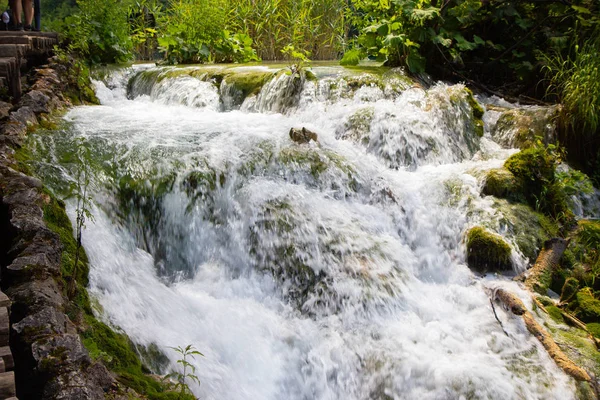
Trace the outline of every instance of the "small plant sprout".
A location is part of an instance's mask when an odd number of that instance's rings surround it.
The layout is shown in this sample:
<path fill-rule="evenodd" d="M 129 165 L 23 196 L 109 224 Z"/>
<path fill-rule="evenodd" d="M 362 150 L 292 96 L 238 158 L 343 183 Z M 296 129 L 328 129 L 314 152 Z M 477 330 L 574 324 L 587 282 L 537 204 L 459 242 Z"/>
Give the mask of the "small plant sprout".
<path fill-rule="evenodd" d="M 92 200 L 88 193 L 88 189 L 91 182 L 90 162 L 91 156 L 90 150 L 83 138 L 79 138 L 74 141 L 76 170 L 75 171 L 75 180 L 71 184 L 69 193 L 77 199 L 76 214 L 76 247 L 75 258 L 68 287 L 68 297 L 73 298 L 76 293 L 76 283 L 79 272 L 80 251 L 82 244 L 82 231 L 85 226 L 86 220 L 93 221 L 93 215 L 90 210 L 90 205 Z"/>
<path fill-rule="evenodd" d="M 200 385 L 200 379 L 195 375 L 196 369 L 190 362 L 190 359 L 194 360 L 196 356 L 204 356 L 201 352 L 197 351 L 191 344 L 184 348 L 180 346 L 170 348 L 176 351 L 182 357 L 176 362 L 182 365 L 184 371 L 180 372 L 173 372 L 165 376 L 165 379 L 173 379 L 177 382 L 174 386 L 174 390 L 179 390 L 180 397 L 188 394 L 192 394 L 187 382 L 192 381 Z"/>
<path fill-rule="evenodd" d="M 288 63 L 288 68 L 291 70 L 292 74 L 300 73 L 303 69 L 310 66 L 309 53 L 300 49 L 296 49 L 293 45 L 289 44 L 281 50 L 282 55 L 287 59 Z"/>

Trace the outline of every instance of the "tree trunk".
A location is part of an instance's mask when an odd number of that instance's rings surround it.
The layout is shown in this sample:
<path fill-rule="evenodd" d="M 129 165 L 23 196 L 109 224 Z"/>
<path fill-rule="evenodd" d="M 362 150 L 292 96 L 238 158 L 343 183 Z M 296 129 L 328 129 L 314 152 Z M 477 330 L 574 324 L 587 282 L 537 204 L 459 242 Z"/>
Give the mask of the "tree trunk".
<path fill-rule="evenodd" d="M 550 286 L 552 277 L 552 270 L 558 266 L 561 258 L 568 245 L 568 240 L 558 238 L 554 238 L 544 242 L 544 247 L 538 256 L 534 265 L 529 271 L 525 283 L 526 287 L 532 291 L 545 295 L 547 294 L 548 287 Z"/>

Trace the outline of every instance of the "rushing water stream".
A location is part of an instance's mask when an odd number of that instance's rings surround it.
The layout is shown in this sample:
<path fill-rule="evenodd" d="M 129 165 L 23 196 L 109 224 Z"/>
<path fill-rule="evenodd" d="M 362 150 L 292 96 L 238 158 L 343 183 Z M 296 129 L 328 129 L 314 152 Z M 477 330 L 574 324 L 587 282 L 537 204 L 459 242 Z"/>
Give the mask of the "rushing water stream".
<path fill-rule="evenodd" d="M 193 361 L 202 384 L 191 386 L 198 398 L 220 400 L 343 399 L 574 399 L 576 386 L 553 362 L 520 320 L 498 310 L 508 337 L 493 316 L 486 287 L 506 285 L 529 305 L 528 296 L 507 278 L 476 276 L 466 267 L 464 237 L 467 228 L 484 221 L 513 244 L 514 273 L 524 270 L 527 261 L 503 226 L 493 199 L 479 195 L 484 171 L 500 167 L 512 151 L 493 142 L 488 129 L 495 116 L 486 112 L 486 135 L 479 139 L 464 86 L 437 84 L 426 90 L 390 70 L 377 85 L 357 73 L 331 67 L 315 67 L 316 79 L 304 80 L 261 67 L 229 69 L 225 75 L 216 66 L 175 70 L 139 67 L 96 84 L 101 106 L 78 107 L 67 113 L 65 129 L 36 139 L 42 174 L 58 193 L 73 176 L 72 143 L 78 137 L 90 149 L 95 221 L 88 222 L 82 238 L 91 262 L 90 291 L 102 308 L 101 317 L 130 336 L 140 346 L 156 345 L 170 360 L 161 372 L 175 367 L 178 356 L 168 347 L 192 344 L 205 355 Z M 290 141 L 289 128 L 303 126 L 318 133 L 319 143 L 298 144 Z M 241 87 L 235 75 L 274 74 L 260 89 Z"/>

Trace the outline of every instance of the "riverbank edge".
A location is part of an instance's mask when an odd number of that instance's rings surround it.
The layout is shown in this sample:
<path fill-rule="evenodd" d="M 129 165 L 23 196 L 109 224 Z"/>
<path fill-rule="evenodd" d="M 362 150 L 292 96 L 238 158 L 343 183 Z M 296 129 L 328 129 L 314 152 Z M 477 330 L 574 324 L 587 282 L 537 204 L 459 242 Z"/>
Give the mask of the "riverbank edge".
<path fill-rule="evenodd" d="M 31 85 L 18 104 L 0 102 L 0 228 L 2 240 L 0 246 L 1 285 L 12 302 L 10 317 L 10 345 L 14 356 L 18 396 L 22 399 L 118 399 L 145 398 L 168 399 L 177 396 L 151 376 L 143 373 L 141 363 L 130 340 L 124 334 L 116 333 L 94 317 L 86 289 L 88 272 L 87 259 L 84 254 L 77 275 L 77 294 L 71 301 L 67 295 L 67 283 L 73 268 L 72 250 L 75 243 L 72 226 L 65 212 L 64 204 L 43 186 L 43 182 L 33 176 L 27 165 L 28 153 L 26 148 L 27 134 L 39 127 L 53 127 L 52 121 L 74 104 L 97 102 L 92 90 L 88 71 L 80 61 L 64 56 L 51 58 L 48 64 L 29 72 Z"/>

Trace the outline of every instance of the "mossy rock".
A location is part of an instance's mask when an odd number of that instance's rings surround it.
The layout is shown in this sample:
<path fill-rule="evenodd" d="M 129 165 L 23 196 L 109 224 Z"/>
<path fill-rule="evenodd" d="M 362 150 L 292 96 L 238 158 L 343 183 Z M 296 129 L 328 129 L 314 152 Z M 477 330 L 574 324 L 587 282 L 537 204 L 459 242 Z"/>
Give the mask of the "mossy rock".
<path fill-rule="evenodd" d="M 513 174 L 505 168 L 491 169 L 487 174 L 485 180 L 482 190 L 482 194 L 494 196 L 499 198 L 503 198 L 515 201 L 523 201 L 524 197 L 522 193 L 522 189 L 519 182 Z"/>
<path fill-rule="evenodd" d="M 471 89 L 465 88 L 467 95 L 466 99 L 472 111 L 473 121 L 473 126 L 475 134 L 479 137 L 483 137 L 484 133 L 484 123 L 482 119 L 485 111 L 481 104 L 476 100 Z"/>
<path fill-rule="evenodd" d="M 559 227 L 554 221 L 540 213 L 535 211 L 526 204 L 514 203 L 504 199 L 496 199 L 494 202 L 494 207 L 501 216 L 499 221 L 500 225 L 499 229 L 506 230 L 508 234 L 514 238 L 514 241 L 523 255 L 531 261 L 535 260 L 545 241 L 558 235 Z"/>
<path fill-rule="evenodd" d="M 546 143 L 553 143 L 555 139 L 554 137 L 555 127 L 555 118 L 557 115 L 557 108 L 553 107 L 534 107 L 530 108 L 506 109 L 499 109 L 498 111 L 502 112 L 496 123 L 492 128 L 491 133 L 495 140 L 500 144 L 504 146 L 525 149 L 535 146 L 536 142 L 541 138 Z"/>
<path fill-rule="evenodd" d="M 600 322 L 600 300 L 596 299 L 593 294 L 589 287 L 585 287 L 577 292 L 576 296 L 577 302 L 576 314 L 578 318 L 585 322 Z"/>
<path fill-rule="evenodd" d="M 573 218 L 573 214 L 569 208 L 566 194 L 559 183 L 555 180 L 556 165 L 558 161 L 555 154 L 552 151 L 541 146 L 538 146 L 523 150 L 518 153 L 514 154 L 505 161 L 504 167 L 514 175 L 522 189 L 523 195 L 529 205 L 543 212 L 548 215 L 559 218 L 568 225 Z"/>
<path fill-rule="evenodd" d="M 562 302 L 568 302 L 574 298 L 580 286 L 579 282 L 576 278 L 570 277 L 566 279 L 561 291 L 560 300 Z"/>
<path fill-rule="evenodd" d="M 532 184 L 536 186 L 541 186 L 542 181 L 550 182 L 554 180 L 555 166 L 555 159 L 542 147 L 536 147 L 534 148 L 526 149 L 512 155 L 505 162 L 504 167 L 525 184 Z"/>
<path fill-rule="evenodd" d="M 248 71 L 242 72 L 231 70 L 225 74 L 221 85 L 225 82 L 233 87 L 241 93 L 241 100 L 242 100 L 249 96 L 258 94 L 260 90 L 266 82 L 270 81 L 276 74 L 272 71 Z"/>
<path fill-rule="evenodd" d="M 585 325 L 588 330 L 594 337 L 599 338 L 600 338 L 600 323 L 594 322 L 593 323 L 589 323 Z"/>
<path fill-rule="evenodd" d="M 564 323 L 564 318 L 562 314 L 562 312 L 557 306 L 553 305 L 550 305 L 545 307 L 546 310 L 550 316 L 555 322 L 560 323 Z"/>
<path fill-rule="evenodd" d="M 511 247 L 506 243 L 502 237 L 481 227 L 474 227 L 468 231 L 466 244 L 467 248 L 467 262 L 469 267 L 479 272 L 494 271 L 510 270 L 512 266 L 510 255 L 511 255 Z"/>

